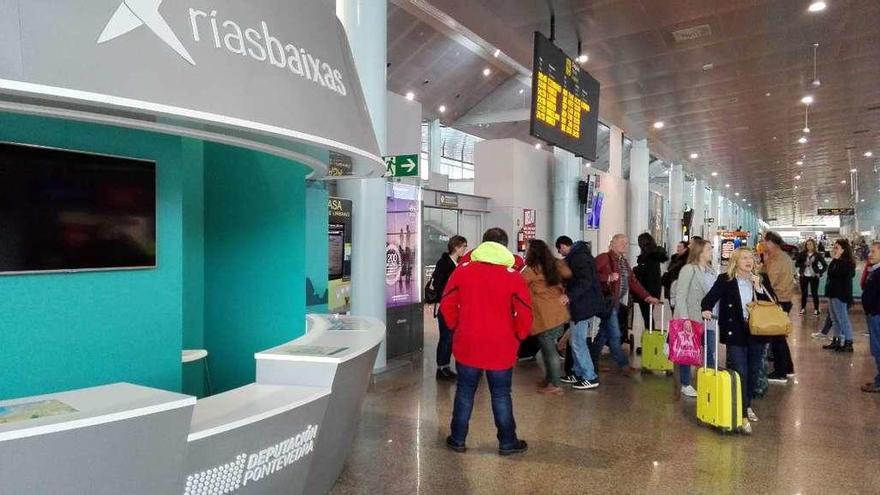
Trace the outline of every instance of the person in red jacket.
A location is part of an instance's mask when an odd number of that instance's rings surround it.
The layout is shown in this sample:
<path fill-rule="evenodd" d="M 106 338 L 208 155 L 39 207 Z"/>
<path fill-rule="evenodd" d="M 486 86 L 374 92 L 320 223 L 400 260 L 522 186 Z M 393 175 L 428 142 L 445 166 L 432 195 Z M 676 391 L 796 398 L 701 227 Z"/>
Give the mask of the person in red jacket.
<path fill-rule="evenodd" d="M 608 314 L 603 315 L 599 332 L 594 342 L 592 351 L 594 363 L 598 363 L 599 354 L 606 343 L 610 347 L 613 359 L 626 376 L 631 376 L 636 370 L 630 366 L 629 357 L 621 350 L 621 332 L 619 318 L 620 307 L 628 305 L 628 299 L 631 293 L 641 300 L 653 305 L 660 304 L 659 300 L 648 293 L 633 274 L 632 270 L 625 256 L 626 249 L 629 243 L 627 237 L 623 234 L 617 234 L 612 238 L 609 251 L 601 254 L 596 258 L 597 268 L 600 282 L 603 287 L 603 292 L 610 305 Z"/>
<path fill-rule="evenodd" d="M 528 443 L 517 438 L 511 395 L 512 374 L 520 342 L 530 335 L 532 324 L 531 296 L 523 277 L 514 267 L 514 256 L 507 248 L 508 236 L 502 229 L 490 229 L 498 242 L 484 242 L 472 252 L 469 262 L 459 265 L 449 280 L 440 304 L 440 310 L 448 326 L 453 331 L 453 350 L 458 374 L 450 436 L 446 440 L 446 446 L 457 452 L 466 451 L 466 439 L 476 391 L 483 373 L 487 375 L 495 421 L 498 430 L 499 454 L 504 455 L 526 452 Z"/>

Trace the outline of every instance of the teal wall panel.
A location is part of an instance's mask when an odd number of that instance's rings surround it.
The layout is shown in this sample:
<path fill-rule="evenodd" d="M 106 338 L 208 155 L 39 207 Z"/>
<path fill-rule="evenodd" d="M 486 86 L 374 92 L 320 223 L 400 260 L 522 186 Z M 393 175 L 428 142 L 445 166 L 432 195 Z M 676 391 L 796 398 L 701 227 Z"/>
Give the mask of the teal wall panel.
<path fill-rule="evenodd" d="M 329 226 L 328 211 L 328 199 L 329 195 L 324 183 L 317 182 L 308 184 L 306 190 L 306 226 L 305 233 L 307 250 L 306 263 L 306 275 L 311 284 L 311 288 L 306 288 L 307 310 L 311 313 L 327 313 L 328 267 L 328 230 Z"/>
<path fill-rule="evenodd" d="M 123 381 L 178 391 L 181 386 L 180 356 L 183 314 L 182 285 L 182 171 L 188 162 L 180 138 L 106 126 L 0 113 L 0 140 L 153 160 L 157 162 L 158 268 L 146 270 L 0 276 L 0 391 L 0 399 L 32 395 Z"/>
<path fill-rule="evenodd" d="M 310 172 L 307 167 L 291 161 L 247 150 L 205 143 L 205 343 L 211 355 L 211 370 L 215 392 L 231 389 L 253 381 L 255 373 L 254 353 L 283 343 L 303 334 L 305 309 L 305 176 Z"/>

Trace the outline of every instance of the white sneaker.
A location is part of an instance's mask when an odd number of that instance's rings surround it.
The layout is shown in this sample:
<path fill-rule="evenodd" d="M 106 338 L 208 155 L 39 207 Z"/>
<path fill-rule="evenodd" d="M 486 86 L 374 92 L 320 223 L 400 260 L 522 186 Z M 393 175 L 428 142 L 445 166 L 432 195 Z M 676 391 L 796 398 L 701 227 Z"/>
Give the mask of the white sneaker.
<path fill-rule="evenodd" d="M 750 422 L 758 422 L 759 420 L 758 416 L 755 413 L 752 408 L 748 408 L 747 411 L 747 416 Z"/>
<path fill-rule="evenodd" d="M 681 387 L 681 394 L 687 397 L 692 398 L 696 398 L 698 395 L 697 391 L 690 385 L 686 386 Z"/>
<path fill-rule="evenodd" d="M 747 420 L 745 420 L 740 432 L 745 435 L 751 435 L 752 433 L 752 428 L 751 423 Z"/>
<path fill-rule="evenodd" d="M 822 340 L 826 340 L 828 339 L 828 335 L 821 332 L 815 332 L 811 334 L 811 338 Z"/>

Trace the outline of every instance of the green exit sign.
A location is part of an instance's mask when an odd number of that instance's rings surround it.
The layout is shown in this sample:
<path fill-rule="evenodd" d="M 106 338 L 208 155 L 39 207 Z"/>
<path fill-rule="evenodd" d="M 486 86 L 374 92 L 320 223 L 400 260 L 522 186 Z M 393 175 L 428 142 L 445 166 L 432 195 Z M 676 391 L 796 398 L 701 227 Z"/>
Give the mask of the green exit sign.
<path fill-rule="evenodd" d="M 419 154 L 413 154 L 411 155 L 401 155 L 384 157 L 388 176 L 395 177 L 402 177 L 419 176 Z"/>

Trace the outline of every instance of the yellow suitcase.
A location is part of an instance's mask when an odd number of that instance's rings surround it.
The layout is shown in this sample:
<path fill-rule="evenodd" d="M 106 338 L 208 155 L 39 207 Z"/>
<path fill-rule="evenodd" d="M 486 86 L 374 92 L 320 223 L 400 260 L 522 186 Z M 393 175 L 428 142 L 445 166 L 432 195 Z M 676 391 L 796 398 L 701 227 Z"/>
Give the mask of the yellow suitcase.
<path fill-rule="evenodd" d="M 656 372 L 660 373 L 671 374 L 674 367 L 673 363 L 667 357 L 665 348 L 668 336 L 668 331 L 663 331 L 665 319 L 665 306 L 661 306 L 661 311 L 660 330 L 654 330 L 653 315 L 653 305 L 650 306 L 649 321 L 649 329 L 642 332 L 641 337 L 642 356 L 641 357 L 641 368 L 642 372 Z"/>
<path fill-rule="evenodd" d="M 697 416 L 699 421 L 725 432 L 734 432 L 739 430 L 743 427 L 742 388 L 740 377 L 735 371 L 730 370 L 718 369 L 718 329 L 714 333 L 716 337 L 714 368 L 708 368 L 708 346 L 704 344 L 704 366 L 697 371 Z M 707 343 L 708 335 L 708 321 L 706 321 L 704 336 L 704 342 Z"/>

